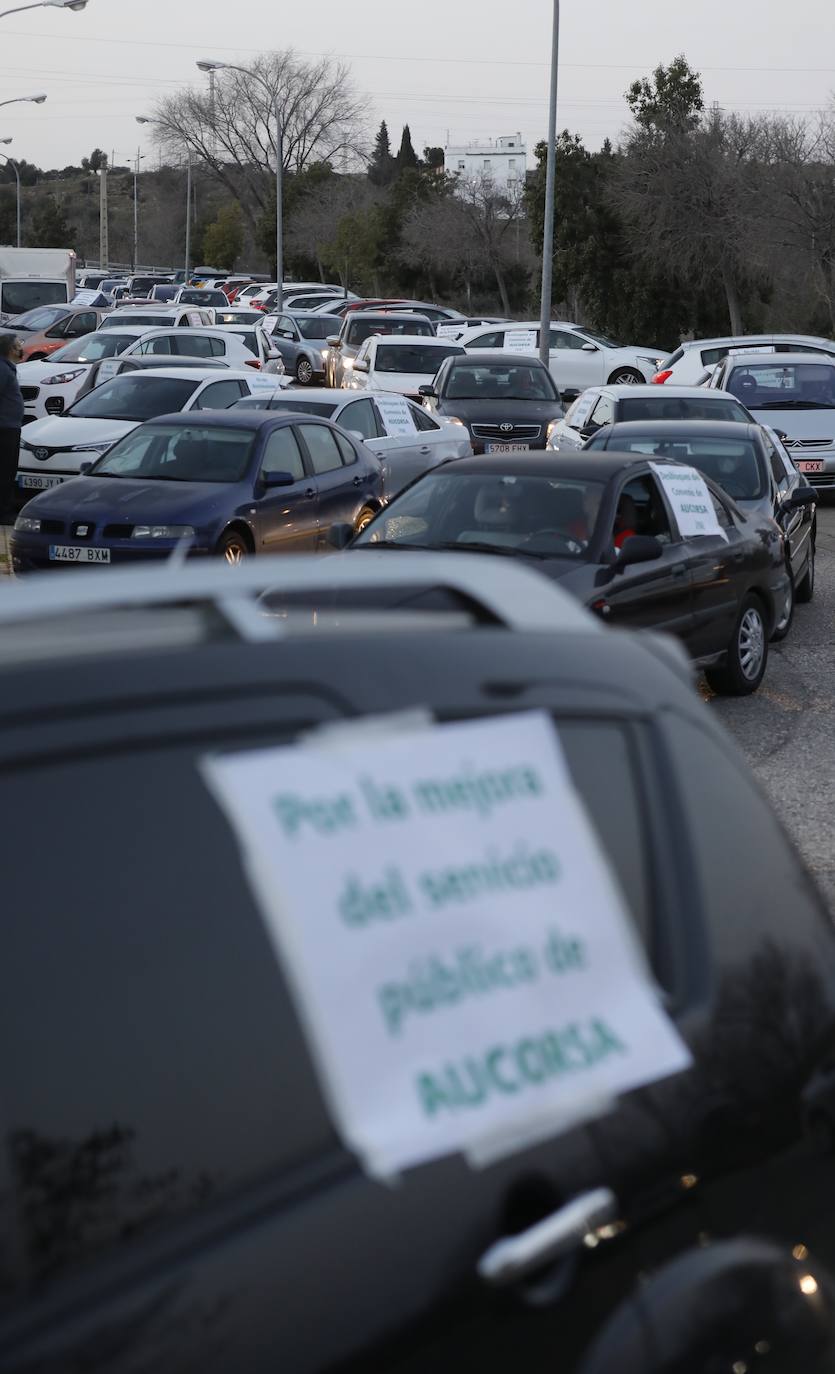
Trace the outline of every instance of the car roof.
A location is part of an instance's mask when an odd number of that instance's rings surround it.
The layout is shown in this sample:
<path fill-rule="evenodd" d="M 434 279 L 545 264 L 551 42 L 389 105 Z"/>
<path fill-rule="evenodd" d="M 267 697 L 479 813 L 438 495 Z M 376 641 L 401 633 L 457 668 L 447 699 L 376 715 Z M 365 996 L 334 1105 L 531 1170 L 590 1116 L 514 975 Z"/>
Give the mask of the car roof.
<path fill-rule="evenodd" d="M 388 336 L 384 335 L 375 340 L 372 336 L 371 342 L 376 342 L 382 345 L 388 346 L 410 345 L 417 344 L 423 347 L 460 347 L 459 342 L 435 337 L 428 337 L 421 335 L 406 335 Z"/>
<path fill-rule="evenodd" d="M 587 389 L 612 396 L 616 399 L 626 399 L 630 397 L 645 398 L 702 398 L 709 397 L 739 401 L 739 399 L 723 389 L 709 389 L 692 385 L 624 384 L 611 384 Z"/>
<path fill-rule="evenodd" d="M 653 434 L 677 434 L 683 439 L 687 436 L 694 437 L 739 439 L 743 435 L 752 438 L 759 438 L 761 426 L 754 422 L 737 422 L 721 420 L 692 419 L 654 419 L 618 422 L 606 427 L 605 433 L 615 433 L 625 439 L 632 435 Z"/>
<path fill-rule="evenodd" d="M 286 416 L 255 409 L 239 409 L 233 408 L 223 410 L 177 411 L 153 417 L 144 424 L 163 423 L 174 426 L 191 427 L 197 423 L 211 427 L 256 430 L 266 425 L 284 423 Z M 228 374 L 223 374 L 225 379 Z"/>
<path fill-rule="evenodd" d="M 825 364 L 831 367 L 835 361 L 832 353 L 823 354 L 788 352 L 780 353 L 774 352 L 766 354 L 760 353 L 739 354 L 729 355 L 729 362 L 734 366 L 741 366 L 764 365 L 769 366 L 778 365 L 783 366 L 801 364 Z"/>
<path fill-rule="evenodd" d="M 176 328 L 176 337 L 190 338 L 195 337 L 212 337 L 227 338 L 230 332 L 230 327 L 212 326 L 208 325 L 190 327 L 172 326 L 144 330 L 143 333 L 149 337 L 156 337 L 173 332 L 172 328 Z"/>
<path fill-rule="evenodd" d="M 405 321 L 412 321 L 423 318 L 429 323 L 428 317 L 422 317 L 415 312 L 400 312 L 396 309 L 386 311 L 380 308 L 364 310 L 359 310 L 352 313 L 350 317 L 352 321 L 374 318 L 382 318 L 389 321 L 401 318 Z"/>
<path fill-rule="evenodd" d="M 164 368 L 153 369 L 153 379 L 170 378 L 197 381 L 205 380 L 200 375 L 201 368 L 172 366 Z M 225 381 L 239 379 L 251 380 L 253 375 L 249 370 L 237 369 L 223 369 L 221 379 Z M 218 380 L 219 370 L 208 367 L 204 369 L 207 379 Z M 142 372 L 129 374 L 143 376 Z"/>
<path fill-rule="evenodd" d="M 496 350 L 479 350 L 474 354 L 463 353 L 451 355 L 451 361 L 453 366 L 463 363 L 470 366 L 485 363 L 511 363 L 515 366 L 531 364 L 550 370 L 541 361 L 538 354 L 530 353 L 521 353 L 517 354 L 505 349 Z M 453 342 L 463 345 L 464 341 L 460 339 Z"/>
<path fill-rule="evenodd" d="M 769 334 L 737 336 L 722 336 L 718 337 L 683 341 L 677 346 L 686 351 L 699 348 L 728 345 L 732 347 L 741 347 L 747 344 L 755 345 L 770 344 L 774 340 L 787 340 L 807 343 L 819 343 L 824 344 L 831 348 L 835 348 L 833 341 L 821 336 L 809 336 L 788 332 L 773 332 Z"/>
<path fill-rule="evenodd" d="M 589 479 L 605 482 L 624 468 L 649 461 L 649 455 L 579 450 L 575 453 L 562 451 L 553 454 L 539 450 L 530 450 L 524 453 L 505 455 L 486 455 L 460 459 L 430 472 L 457 475 L 564 477 L 572 479 Z"/>

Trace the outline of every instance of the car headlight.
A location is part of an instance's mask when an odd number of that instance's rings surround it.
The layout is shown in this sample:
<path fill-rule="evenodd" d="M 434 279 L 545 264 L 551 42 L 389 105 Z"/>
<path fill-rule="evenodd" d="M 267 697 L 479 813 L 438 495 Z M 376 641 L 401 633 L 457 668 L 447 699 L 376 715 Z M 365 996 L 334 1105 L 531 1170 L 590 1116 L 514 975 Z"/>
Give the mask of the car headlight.
<path fill-rule="evenodd" d="M 195 528 L 190 525 L 136 525 L 131 535 L 131 539 L 180 539 L 195 536 Z"/>
<path fill-rule="evenodd" d="M 44 380 L 40 385 L 47 386 L 55 386 L 68 384 L 77 378 L 83 375 L 86 369 L 82 368 L 59 373 Z"/>
<path fill-rule="evenodd" d="M 345 371 L 353 370 L 354 364 L 352 359 L 347 357 L 343 359 L 343 367 Z"/>
<path fill-rule="evenodd" d="M 19 532 L 36 533 L 41 531 L 41 523 L 40 519 L 35 519 L 23 516 L 20 516 L 16 519 L 14 529 Z"/>
<path fill-rule="evenodd" d="M 324 346 L 326 347 L 321 348 L 320 352 L 323 359 L 327 359 L 329 355 L 330 350 L 328 346 Z"/>
<path fill-rule="evenodd" d="M 455 416 L 439 415 L 435 418 L 450 425 L 458 425 L 466 428 L 466 422 Z"/>
<path fill-rule="evenodd" d="M 103 454 L 117 441 L 114 439 L 96 443 L 86 443 L 72 446 L 67 450 L 74 453 L 85 452 Z"/>
<path fill-rule="evenodd" d="M 548 423 L 546 431 L 546 443 L 550 441 L 554 433 L 559 422 L 559 420 L 555 419 Z"/>

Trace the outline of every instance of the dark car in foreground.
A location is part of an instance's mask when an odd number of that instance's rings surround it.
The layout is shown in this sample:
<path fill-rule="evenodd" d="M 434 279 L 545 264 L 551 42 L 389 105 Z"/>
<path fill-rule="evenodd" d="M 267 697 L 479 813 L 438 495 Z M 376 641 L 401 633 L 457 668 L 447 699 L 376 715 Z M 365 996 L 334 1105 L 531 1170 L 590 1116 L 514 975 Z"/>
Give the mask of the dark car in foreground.
<path fill-rule="evenodd" d="M 814 595 L 817 528 L 815 510 L 816 492 L 797 470 L 777 435 L 760 424 L 688 420 L 672 421 L 638 421 L 609 425 L 585 444 L 586 452 L 614 450 L 690 464 L 719 485 L 744 513 L 760 518 L 770 515 L 777 523 L 783 536 L 788 579 L 784 605 L 778 613 L 773 638 L 782 640 L 792 624 L 795 602 L 809 603 Z"/>
<path fill-rule="evenodd" d="M 0 1365 L 5 1373 L 199 1374 L 428 1374 L 671 1374 L 740 1370 L 824 1374 L 833 1361 L 833 1165 L 835 933 L 814 887 L 732 740 L 690 686 L 682 654 L 655 636 L 607 631 L 524 564 L 469 555 L 282 559 L 233 570 L 203 565 L 118 570 L 106 577 L 30 579 L 0 597 L 0 765 L 10 795 L 1 840 L 5 920 L 0 925 Z M 206 757 L 302 744 L 320 727 L 359 727 L 369 778 L 376 772 L 373 728 L 406 729 L 390 713 L 417 708 L 437 728 L 542 711 L 564 752 L 569 778 L 617 878 L 637 942 L 669 1014 L 692 1051 L 692 1066 L 597 1105 L 595 1118 L 556 1123 L 494 1159 L 451 1155 L 405 1170 L 395 1186 L 369 1175 L 338 1133 L 285 962 L 277 957 L 242 848 L 205 781 Z M 259 598 L 291 590 L 314 597 L 339 577 L 347 591 L 387 590 L 392 612 L 331 623 L 259 614 Z M 583 902 L 555 918 L 557 928 L 586 937 L 591 916 Z M 388 853 L 358 847 L 354 870 L 364 881 L 385 867 Z M 449 616 L 410 609 L 431 588 L 447 594 Z M 358 1012 L 355 988 L 334 983 L 346 1030 Z M 459 912 L 442 912 L 445 940 L 464 933 Z M 386 922 L 393 953 L 414 921 Z M 283 755 L 274 782 L 286 788 L 293 762 Z M 323 736 L 323 753 L 339 762 L 339 743 Z M 554 980 L 554 1016 L 559 1016 L 564 984 Z M 494 767 L 481 750 L 463 762 Z"/>
<path fill-rule="evenodd" d="M 357 551 L 370 548 L 484 551 L 529 561 L 613 625 L 661 630 L 677 635 L 717 692 L 741 695 L 756 691 L 766 670 L 769 640 L 785 600 L 788 577 L 780 532 L 770 516 L 746 517 L 715 484 L 707 483 L 714 532 L 685 534 L 657 471 L 644 455 L 582 454 L 573 456 L 525 455 L 466 459 L 426 474 L 393 501 L 350 546 Z M 335 530 L 333 540 L 344 543 L 350 531 Z"/>
<path fill-rule="evenodd" d="M 550 430 L 563 415 L 563 408 L 557 388 L 549 370 L 539 359 L 530 355 L 498 351 L 479 353 L 477 357 L 456 354 L 442 363 L 432 383 L 419 387 L 430 414 L 460 421 L 469 430 L 474 453 L 508 453 L 545 448 Z"/>
<path fill-rule="evenodd" d="M 325 546 L 330 525 L 347 520 L 359 531 L 382 505 L 382 471 L 376 457 L 325 418 L 252 412 L 190 412 L 159 417 L 124 436 L 84 475 L 36 496 L 17 519 L 11 541 L 12 565 L 20 573 L 64 565 L 93 566 L 169 557 L 178 546 L 192 555 L 216 555 L 235 565 L 254 554 L 310 551 Z"/>

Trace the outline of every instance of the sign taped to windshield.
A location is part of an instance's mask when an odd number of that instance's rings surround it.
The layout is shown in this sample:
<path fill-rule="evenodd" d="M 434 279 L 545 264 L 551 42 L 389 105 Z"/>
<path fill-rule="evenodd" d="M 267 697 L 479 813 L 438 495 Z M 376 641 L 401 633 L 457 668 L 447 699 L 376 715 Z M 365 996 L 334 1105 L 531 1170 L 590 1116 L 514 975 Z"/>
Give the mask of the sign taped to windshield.
<path fill-rule="evenodd" d="M 411 409 L 408 402 L 404 396 L 393 393 L 386 395 L 376 394 L 374 398 L 387 432 L 390 437 L 408 437 L 416 433 L 416 427 Z"/>
<path fill-rule="evenodd" d="M 619 889 L 572 780 L 552 723 L 546 713 L 532 712 L 496 720 L 447 725 L 378 737 L 372 752 L 364 735 L 204 759 L 202 774 L 238 837 L 246 870 L 275 950 L 289 980 L 338 1129 L 371 1174 L 383 1177 L 451 1152 L 476 1153 L 492 1140 L 513 1140 L 515 1148 L 599 1113 L 601 1101 L 688 1067 L 690 1055 L 665 1013 L 648 974 Z"/>
<path fill-rule="evenodd" d="M 680 532 L 684 538 L 701 535 L 718 535 L 727 541 L 727 533 L 719 523 L 711 494 L 702 476 L 696 469 L 684 466 L 652 463 L 651 467 L 661 482 L 674 513 Z"/>

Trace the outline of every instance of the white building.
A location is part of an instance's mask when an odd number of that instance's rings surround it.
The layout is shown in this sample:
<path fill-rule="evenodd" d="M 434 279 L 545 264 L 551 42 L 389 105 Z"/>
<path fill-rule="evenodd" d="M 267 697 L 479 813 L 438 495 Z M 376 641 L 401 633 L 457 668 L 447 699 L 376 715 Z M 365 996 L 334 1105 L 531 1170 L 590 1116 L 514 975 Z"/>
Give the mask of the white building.
<path fill-rule="evenodd" d="M 499 191 L 509 190 L 518 184 L 524 185 L 527 168 L 527 150 L 520 133 L 495 139 L 456 146 L 447 145 L 445 149 L 445 171 L 466 180 L 490 179 Z"/>

